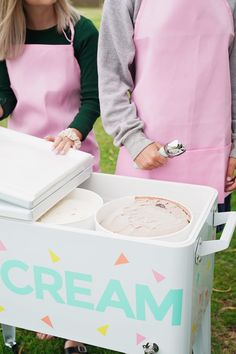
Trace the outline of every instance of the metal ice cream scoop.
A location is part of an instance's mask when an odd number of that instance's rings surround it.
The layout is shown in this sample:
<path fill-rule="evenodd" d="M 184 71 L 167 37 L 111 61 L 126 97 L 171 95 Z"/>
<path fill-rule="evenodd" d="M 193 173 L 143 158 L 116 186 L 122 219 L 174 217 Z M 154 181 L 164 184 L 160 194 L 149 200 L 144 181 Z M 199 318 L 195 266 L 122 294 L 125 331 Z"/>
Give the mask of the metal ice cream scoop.
<path fill-rule="evenodd" d="M 159 152 L 162 156 L 172 158 L 178 156 L 182 154 L 186 151 L 186 149 L 182 143 L 178 140 L 176 139 L 166 144 L 159 149 Z"/>
<path fill-rule="evenodd" d="M 163 146 L 158 150 L 159 154 L 165 157 L 172 158 L 178 156 L 182 154 L 186 151 L 186 149 L 182 143 L 178 140 L 177 139 L 168 143 Z M 139 168 L 135 162 L 133 165 L 133 167 L 137 169 Z"/>

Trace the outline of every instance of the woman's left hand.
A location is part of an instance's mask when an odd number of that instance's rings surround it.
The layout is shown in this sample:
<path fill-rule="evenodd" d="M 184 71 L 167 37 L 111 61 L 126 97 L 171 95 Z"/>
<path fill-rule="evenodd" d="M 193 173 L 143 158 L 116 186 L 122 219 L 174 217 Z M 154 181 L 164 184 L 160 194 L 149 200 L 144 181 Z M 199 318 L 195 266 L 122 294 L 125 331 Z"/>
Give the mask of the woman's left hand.
<path fill-rule="evenodd" d="M 226 192 L 230 192 L 236 190 L 236 182 L 234 172 L 235 174 L 236 166 L 236 158 L 234 158 L 230 157 L 228 163 L 228 167 L 226 176 L 225 189 Z"/>
<path fill-rule="evenodd" d="M 53 150 L 54 150 L 56 154 L 60 154 L 62 155 L 66 154 L 69 150 L 70 148 L 74 148 L 75 146 L 75 142 L 68 137 L 66 136 L 62 137 L 59 135 L 55 137 L 51 136 L 46 136 L 45 139 L 54 143 L 53 146 Z M 70 129 L 77 135 L 77 136 L 80 141 L 82 140 L 82 135 L 77 129 L 73 128 Z"/>

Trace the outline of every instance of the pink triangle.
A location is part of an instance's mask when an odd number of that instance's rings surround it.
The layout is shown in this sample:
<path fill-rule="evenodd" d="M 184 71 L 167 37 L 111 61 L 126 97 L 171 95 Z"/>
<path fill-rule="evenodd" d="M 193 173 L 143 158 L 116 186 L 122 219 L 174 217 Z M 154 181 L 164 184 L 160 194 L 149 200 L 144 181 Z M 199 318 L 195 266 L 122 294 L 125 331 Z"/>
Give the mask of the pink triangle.
<path fill-rule="evenodd" d="M 130 262 L 128 260 L 123 253 L 121 253 L 117 260 L 116 259 L 115 265 L 117 265 L 126 264 Z"/>
<path fill-rule="evenodd" d="M 49 317 L 50 316 L 46 316 L 40 320 L 42 320 L 42 321 L 52 328 L 53 328 L 52 322 L 51 321 Z"/>
<path fill-rule="evenodd" d="M 136 334 L 136 344 L 138 345 L 146 339 L 147 338 L 142 335 L 137 333 Z"/>
<path fill-rule="evenodd" d="M 162 281 L 165 279 L 165 276 L 162 275 L 154 270 L 152 270 L 154 276 L 157 282 L 161 282 Z"/>
<path fill-rule="evenodd" d="M 1 240 L 0 243 L 0 251 L 6 251 L 6 247 L 5 246 L 2 242 Z"/>

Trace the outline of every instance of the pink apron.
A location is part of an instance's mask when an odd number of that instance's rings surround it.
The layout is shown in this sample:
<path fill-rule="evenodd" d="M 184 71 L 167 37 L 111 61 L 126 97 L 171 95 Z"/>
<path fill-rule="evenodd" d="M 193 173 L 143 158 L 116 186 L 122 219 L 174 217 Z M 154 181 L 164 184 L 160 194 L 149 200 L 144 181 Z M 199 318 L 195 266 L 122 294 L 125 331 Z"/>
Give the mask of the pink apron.
<path fill-rule="evenodd" d="M 117 165 L 117 174 L 171 181 L 206 185 L 216 188 L 219 193 L 219 202 L 223 202 L 225 195 L 224 191 L 226 170 L 231 146 L 231 90 L 229 60 L 229 49 L 234 36 L 233 18 L 227 0 L 143 0 L 139 12 L 135 28 L 134 38 L 136 49 L 136 72 L 135 87 L 132 98 L 137 107 L 137 114 L 145 123 L 144 131 L 147 137 L 162 144 L 178 139 L 186 146 L 187 152 L 180 156 L 169 160 L 165 166 L 149 171 L 135 169 L 132 160 L 124 147 L 121 148 Z"/>
<path fill-rule="evenodd" d="M 25 45 L 23 54 L 18 58 L 11 60 L 7 60 L 7 66 L 11 84 L 13 90 L 17 99 L 17 105 L 8 124 L 9 128 L 42 138 L 48 135 L 56 136 L 61 131 L 68 127 L 79 110 L 80 104 L 80 68 L 74 54 L 73 42 L 74 34 L 74 27 L 71 26 L 72 36 L 70 40 L 66 37 L 71 45 L 53 45 L 35 44 Z M 99 149 L 92 131 L 82 143 L 81 150 L 88 152 L 95 156 L 94 166 L 94 170 L 98 170 L 99 166 Z"/>

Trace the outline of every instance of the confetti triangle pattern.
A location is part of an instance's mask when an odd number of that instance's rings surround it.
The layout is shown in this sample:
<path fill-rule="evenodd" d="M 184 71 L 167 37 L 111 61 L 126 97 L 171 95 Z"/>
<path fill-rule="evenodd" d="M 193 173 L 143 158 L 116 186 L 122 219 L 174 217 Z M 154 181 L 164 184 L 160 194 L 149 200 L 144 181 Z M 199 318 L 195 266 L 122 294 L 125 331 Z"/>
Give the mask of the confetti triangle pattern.
<path fill-rule="evenodd" d="M 164 280 L 165 278 L 166 277 L 162 275 L 154 270 L 152 270 L 153 274 L 155 278 L 158 283 Z"/>
<path fill-rule="evenodd" d="M 60 261 L 60 259 L 54 252 L 49 249 L 49 252 L 51 259 L 52 262 L 55 263 Z"/>
<path fill-rule="evenodd" d="M 192 334 L 195 334 L 197 330 L 197 327 L 195 323 L 193 323 L 192 326 Z"/>
<path fill-rule="evenodd" d="M 2 241 L 0 241 L 0 251 L 6 251 L 6 248 Z"/>
<path fill-rule="evenodd" d="M 207 268 L 207 271 L 209 271 L 211 267 L 211 262 L 212 261 L 208 260 L 206 268 Z"/>
<path fill-rule="evenodd" d="M 42 318 L 41 317 L 41 321 L 42 321 L 50 327 L 53 328 L 52 322 L 51 321 L 49 317 L 50 316 L 46 316 Z"/>
<path fill-rule="evenodd" d="M 119 265 L 128 264 L 129 262 L 125 255 L 122 253 L 121 253 L 115 263 L 115 265 Z"/>
<path fill-rule="evenodd" d="M 107 334 L 107 330 L 108 332 L 109 325 L 107 325 L 109 324 L 105 325 L 101 327 L 100 327 L 97 329 L 99 333 L 100 333 L 104 336 L 108 335 Z"/>
<path fill-rule="evenodd" d="M 5 309 L 3 306 L 0 306 L 0 312 L 3 312 Z"/>
<path fill-rule="evenodd" d="M 143 342 L 143 341 L 147 338 L 142 335 L 137 333 L 136 333 L 136 344 L 138 345 Z"/>

